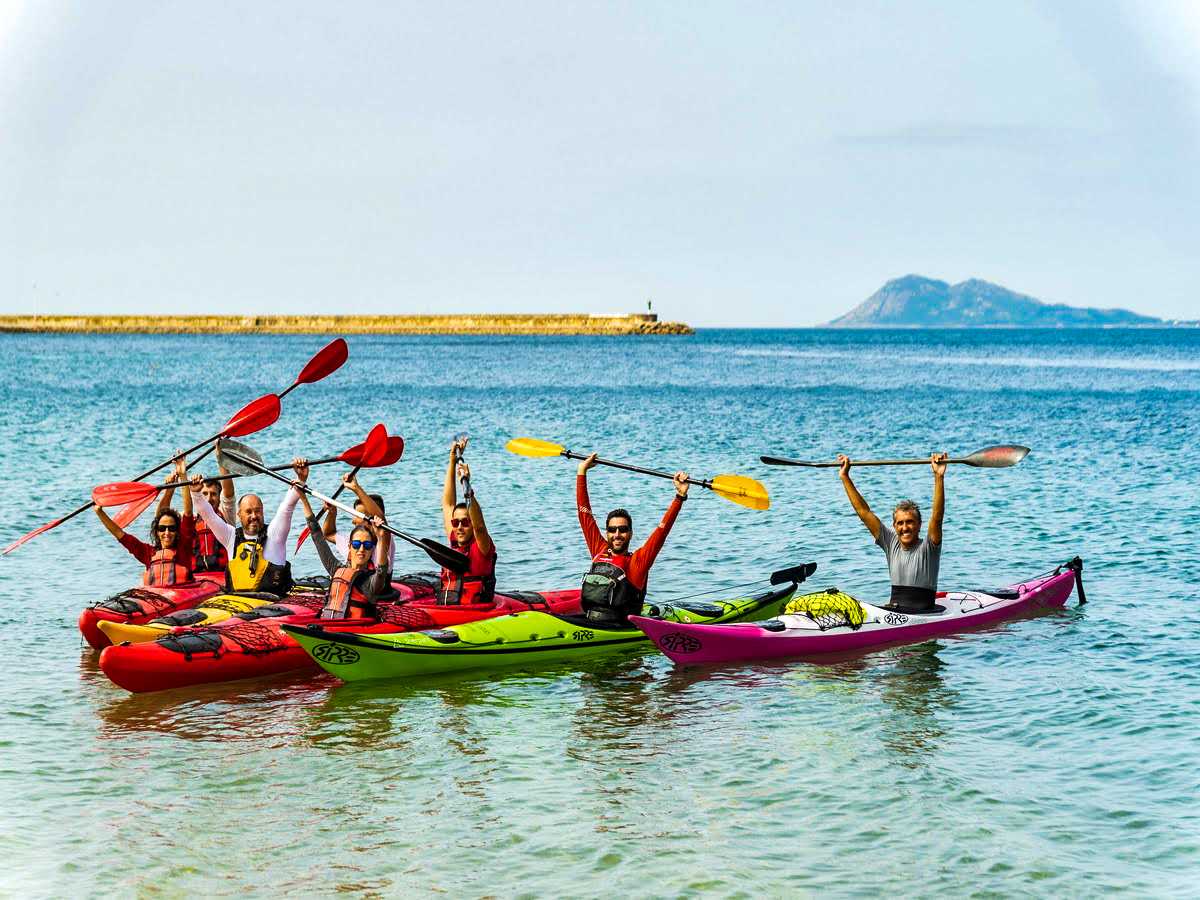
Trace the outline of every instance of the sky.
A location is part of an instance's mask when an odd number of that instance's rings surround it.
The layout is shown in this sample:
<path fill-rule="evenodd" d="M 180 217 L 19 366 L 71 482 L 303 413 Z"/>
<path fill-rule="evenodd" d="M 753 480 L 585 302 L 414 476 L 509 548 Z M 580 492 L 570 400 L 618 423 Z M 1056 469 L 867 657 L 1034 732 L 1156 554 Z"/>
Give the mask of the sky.
<path fill-rule="evenodd" d="M 1050 302 L 1129 309 L 1170 318 L 1200 318 L 1200 5 L 1184 0 L 1069 2 L 677 2 L 369 3 L 0 0 L 0 313 L 313 314 L 643 311 L 649 299 L 660 316 L 697 325 L 787 326 L 823 323 L 862 301 L 889 279 L 914 272 L 952 282 L 979 277 Z"/>

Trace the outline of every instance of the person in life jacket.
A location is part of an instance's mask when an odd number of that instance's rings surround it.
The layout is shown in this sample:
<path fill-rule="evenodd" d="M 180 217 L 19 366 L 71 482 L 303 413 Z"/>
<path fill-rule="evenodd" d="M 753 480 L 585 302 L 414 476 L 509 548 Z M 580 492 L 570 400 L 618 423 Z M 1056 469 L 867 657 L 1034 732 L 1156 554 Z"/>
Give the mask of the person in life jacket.
<path fill-rule="evenodd" d="M 194 534 L 192 545 L 193 566 L 194 572 L 224 572 L 228 561 L 226 552 L 204 521 L 194 514 L 191 518 Z M 225 522 L 233 522 L 236 512 L 232 480 L 227 479 L 207 479 L 203 481 L 202 494 Z M 159 511 L 169 507 L 175 488 L 171 487 L 160 493 Z M 222 465 L 219 470 L 222 476 L 228 476 L 229 472 Z"/>
<path fill-rule="evenodd" d="M 592 561 L 591 567 L 583 582 L 581 593 L 582 608 L 586 617 L 606 627 L 628 626 L 627 615 L 640 613 L 648 586 L 648 573 L 663 545 L 688 495 L 687 472 L 677 472 L 674 477 L 675 497 L 660 522 L 643 545 L 633 552 L 629 549 L 632 542 L 632 518 L 624 508 L 613 509 L 606 517 L 605 532 L 602 536 L 591 510 L 587 481 L 587 471 L 595 466 L 597 454 L 593 453 L 580 463 L 577 472 L 576 490 L 579 521 Z"/>
<path fill-rule="evenodd" d="M 449 463 L 446 473 L 442 504 L 445 530 L 451 547 L 468 555 L 469 563 L 467 571 L 461 575 L 444 568 L 441 573 L 441 585 L 438 591 L 438 602 L 446 604 L 488 604 L 494 602 L 495 572 L 498 555 L 494 542 L 487 529 L 482 510 L 477 497 L 470 487 L 470 468 L 461 458 L 469 441 L 465 436 L 452 442 Z M 456 478 L 464 480 L 466 494 L 461 502 L 457 499 Z"/>
<path fill-rule="evenodd" d="M 96 514 L 106 528 L 146 569 L 143 575 L 143 584 L 151 586 L 168 586 L 193 581 L 192 544 L 194 537 L 191 521 L 191 502 L 185 491 L 183 516 L 171 507 L 157 508 L 151 527 L 151 543 L 146 543 L 128 533 L 113 521 L 101 507 L 95 506 Z M 185 477 L 185 462 L 178 457 L 175 462 L 175 476 L 181 480 Z"/>
<path fill-rule="evenodd" d="M 253 494 L 242 495 L 237 507 L 237 527 L 224 521 L 203 495 L 203 478 L 194 474 L 191 483 L 191 494 L 196 510 L 227 553 L 226 590 L 233 592 L 265 592 L 282 596 L 288 592 L 292 585 L 290 564 L 287 559 L 288 543 L 294 510 L 301 492 L 294 486 L 289 488 L 269 525 L 263 526 L 264 516 L 261 498 Z M 292 462 L 300 485 L 306 483 L 308 475 L 307 459 L 297 457 Z"/>
<path fill-rule="evenodd" d="M 320 619 L 360 619 L 377 617 L 376 602 L 394 594 L 391 584 L 391 568 L 386 564 L 377 566 L 376 559 L 388 559 L 388 545 L 392 543 L 390 533 L 383 529 L 384 520 L 381 515 L 352 526 L 347 536 L 348 550 L 343 562 L 338 558 L 319 525 L 306 495 L 302 493 L 300 498 L 316 551 L 331 580 L 325 605 L 320 614 Z"/>
<path fill-rule="evenodd" d="M 348 473 L 342 477 L 342 483 L 356 495 L 353 506 L 358 513 L 352 520 L 352 528 L 375 516 L 383 517 L 385 513 L 384 500 L 380 494 L 367 494 L 355 477 Z M 337 527 L 337 508 L 326 505 L 326 511 L 322 526 L 325 537 L 334 547 L 337 554 L 345 559 L 350 548 L 348 533 L 339 533 Z M 375 561 L 376 565 L 382 565 L 386 559 L 387 567 L 394 571 L 395 542 L 390 540 L 386 544 L 386 556 L 384 556 L 384 542 L 377 543 Z"/>
<path fill-rule="evenodd" d="M 838 455 L 840 479 L 853 508 L 886 556 L 891 582 L 891 597 L 887 608 L 906 613 L 934 611 L 942 543 L 942 528 L 944 513 L 944 479 L 947 455 L 934 453 L 930 459 L 933 476 L 933 496 L 932 513 L 924 539 L 920 538 L 921 510 L 912 500 L 902 500 L 894 508 L 891 529 L 884 525 L 866 502 L 850 478 L 851 460 L 844 454 Z"/>

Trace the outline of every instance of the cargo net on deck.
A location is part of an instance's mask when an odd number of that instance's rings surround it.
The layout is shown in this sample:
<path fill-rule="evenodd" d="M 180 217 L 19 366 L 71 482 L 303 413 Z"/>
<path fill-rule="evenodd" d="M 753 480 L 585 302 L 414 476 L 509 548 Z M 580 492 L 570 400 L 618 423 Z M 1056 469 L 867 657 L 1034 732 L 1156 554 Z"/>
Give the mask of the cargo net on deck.
<path fill-rule="evenodd" d="M 793 599 L 784 607 L 783 614 L 802 615 L 815 622 L 822 631 L 838 627 L 848 627 L 855 631 L 865 622 L 866 611 L 856 599 L 832 587 L 824 592 L 809 594 Z"/>
<path fill-rule="evenodd" d="M 424 610 L 418 607 L 412 607 L 402 604 L 396 604 L 380 603 L 377 608 L 377 614 L 379 621 L 416 631 L 439 627 L 435 619 Z"/>

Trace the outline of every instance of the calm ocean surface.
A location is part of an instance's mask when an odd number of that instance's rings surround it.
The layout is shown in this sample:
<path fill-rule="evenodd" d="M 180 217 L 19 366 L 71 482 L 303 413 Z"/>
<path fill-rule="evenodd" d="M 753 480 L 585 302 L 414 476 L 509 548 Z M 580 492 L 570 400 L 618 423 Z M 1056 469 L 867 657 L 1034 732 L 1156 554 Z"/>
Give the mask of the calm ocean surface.
<path fill-rule="evenodd" d="M 1200 894 L 1200 527 L 1200 330 L 931 332 L 711 331 L 684 338 L 350 338 L 350 362 L 327 381 L 291 393 L 278 424 L 248 440 L 270 460 L 341 452 L 379 420 L 408 441 L 401 463 L 362 481 L 387 496 L 390 520 L 413 532 L 440 537 L 439 491 L 449 439 L 467 429 L 476 487 L 499 547 L 502 588 L 570 587 L 587 564 L 573 509 L 574 463 L 513 457 L 501 448 L 509 437 L 526 434 L 648 465 L 759 477 L 773 494 L 770 512 L 749 511 L 696 491 L 651 575 L 651 599 L 666 600 L 763 579 L 775 568 L 816 560 L 812 590 L 835 585 L 868 600 L 887 596 L 884 559 L 850 509 L 834 472 L 768 469 L 757 456 L 920 455 L 943 448 L 957 456 L 994 443 L 1025 443 L 1034 452 L 1014 470 L 950 469 L 941 583 L 945 587 L 1008 584 L 1081 554 L 1089 604 L 965 635 L 833 661 L 679 670 L 651 651 L 545 670 L 346 686 L 323 674 L 133 696 L 108 683 L 75 627 L 80 608 L 135 583 L 138 567 L 89 513 L 0 560 L 0 610 L 6 671 L 0 682 L 0 894 L 8 896 L 247 894 L 578 896 L 1028 895 L 1086 897 L 1111 888 L 1154 897 Z M 325 338 L 0 336 L 0 545 L 85 500 L 94 484 L 126 478 L 213 431 L 251 398 L 284 388 Z M 603 469 L 591 477 L 595 507 L 628 506 L 643 538 L 670 500 L 670 484 Z M 929 469 L 860 470 L 856 483 L 879 512 L 904 495 L 929 504 Z M 427 560 L 401 546 L 397 568 L 427 571 Z M 299 575 L 320 570 L 309 547 L 294 564 Z M 313 484 L 331 489 L 338 473 L 324 466 Z M 269 514 L 281 492 L 261 483 Z"/>

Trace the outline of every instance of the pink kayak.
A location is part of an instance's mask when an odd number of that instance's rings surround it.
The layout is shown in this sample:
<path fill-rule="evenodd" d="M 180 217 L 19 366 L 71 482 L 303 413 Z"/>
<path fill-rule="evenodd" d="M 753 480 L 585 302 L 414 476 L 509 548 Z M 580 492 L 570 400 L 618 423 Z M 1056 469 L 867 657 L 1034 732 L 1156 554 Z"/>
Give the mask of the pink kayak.
<path fill-rule="evenodd" d="M 1082 561 L 1077 557 L 1045 575 L 996 591 L 967 590 L 938 593 L 933 613 L 904 613 L 858 601 L 835 589 L 794 598 L 778 618 L 764 622 L 713 625 L 677 623 L 631 615 L 629 621 L 646 633 L 660 650 L 678 664 L 708 664 L 732 661 L 805 656 L 852 651 L 884 644 L 920 641 L 1001 621 L 1035 610 L 1063 606 L 1077 585 L 1080 603 L 1086 602 L 1081 583 Z"/>

